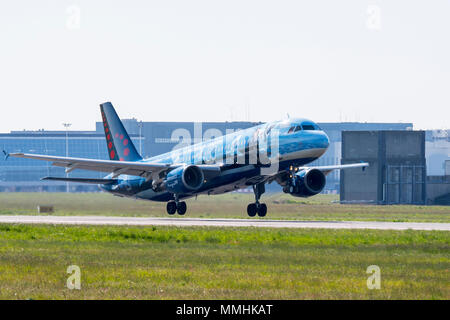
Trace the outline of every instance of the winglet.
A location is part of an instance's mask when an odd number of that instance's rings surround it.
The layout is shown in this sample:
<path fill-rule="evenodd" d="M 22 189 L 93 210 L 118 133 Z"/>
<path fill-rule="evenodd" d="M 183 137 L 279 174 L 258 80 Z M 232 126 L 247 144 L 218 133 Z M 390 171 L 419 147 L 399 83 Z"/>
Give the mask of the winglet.
<path fill-rule="evenodd" d="M 368 162 L 366 167 L 365 165 L 364 167 L 363 165 L 362 170 L 364 172 L 366 168 L 368 166 Z M 364 163 L 364 161 L 361 161 L 361 163 Z"/>
<path fill-rule="evenodd" d="M 4 160 L 6 161 L 9 157 L 9 153 L 5 150 L 3 150 L 3 152 L 5 156 Z"/>

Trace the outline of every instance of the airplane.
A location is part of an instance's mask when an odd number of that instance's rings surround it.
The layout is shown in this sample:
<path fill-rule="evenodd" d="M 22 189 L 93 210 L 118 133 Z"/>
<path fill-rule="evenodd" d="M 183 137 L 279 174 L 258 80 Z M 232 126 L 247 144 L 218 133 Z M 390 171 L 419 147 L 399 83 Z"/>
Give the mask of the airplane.
<path fill-rule="evenodd" d="M 182 147 L 160 155 L 143 159 L 135 147 L 111 103 L 107 102 L 100 105 L 109 160 L 105 160 L 18 153 L 10 153 L 4 152 L 6 156 L 40 160 L 52 162 L 52 166 L 63 167 L 67 173 L 77 169 L 90 170 L 109 173 L 102 179 L 59 177 L 45 177 L 41 180 L 48 180 L 98 184 L 101 189 L 114 195 L 161 202 L 167 202 L 166 208 L 168 215 L 184 215 L 187 210 L 185 199 L 202 195 L 215 195 L 250 187 L 254 190 L 255 201 L 247 206 L 247 214 L 251 217 L 264 217 L 267 213 L 267 205 L 259 201 L 265 190 L 265 184 L 275 182 L 282 186 L 284 192 L 297 197 L 309 197 L 321 193 L 326 183 L 326 175 L 335 170 L 354 168 L 363 168 L 369 166 L 368 162 L 325 166 L 305 166 L 324 154 L 329 146 L 329 139 L 325 132 L 314 122 L 306 119 L 296 118 L 265 123 L 208 140 Z"/>

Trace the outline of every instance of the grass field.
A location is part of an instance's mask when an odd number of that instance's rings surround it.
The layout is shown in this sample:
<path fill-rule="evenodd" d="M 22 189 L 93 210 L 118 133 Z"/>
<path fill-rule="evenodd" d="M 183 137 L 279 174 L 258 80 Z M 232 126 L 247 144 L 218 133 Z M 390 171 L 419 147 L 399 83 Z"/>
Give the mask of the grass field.
<path fill-rule="evenodd" d="M 312 229 L 130 227 L 22 225 L 2 224 L 0 228 L 0 299 L 207 299 L 450 299 L 450 233 L 435 231 L 328 230 Z M 262 197 L 269 207 L 268 219 L 331 220 L 356 220 L 436 222 L 450 222 L 450 207 L 428 206 L 400 206 L 344 205 L 335 203 L 337 196 L 320 195 L 307 199 L 294 198 L 289 195 L 277 194 Z M 165 204 L 114 197 L 108 194 L 0 193 L 0 214 L 37 214 L 36 205 L 53 205 L 57 215 L 166 216 Z M 207 217 L 246 218 L 246 205 L 253 200 L 252 194 L 230 194 L 188 200 L 188 217 Z M 371 265 L 378 265 L 381 270 L 381 290 L 368 290 L 366 283 L 367 279 L 366 268 Z M 81 267 L 81 290 L 66 289 L 67 269 L 71 264 Z"/>
<path fill-rule="evenodd" d="M 268 212 L 266 219 L 332 220 L 387 221 L 412 222 L 450 222 L 450 206 L 424 206 L 402 205 L 388 206 L 366 205 L 345 205 L 332 202 L 338 200 L 338 195 L 318 195 L 307 199 L 297 198 L 284 194 L 270 194 L 262 196 L 262 201 L 268 204 Z M 37 214 L 36 205 L 53 205 L 55 209 L 55 215 L 93 215 L 138 216 L 154 216 L 167 217 L 165 209 L 165 203 L 160 203 L 116 197 L 103 193 L 68 194 L 64 193 L 0 193 L 0 214 Z M 186 217 L 220 218 L 248 218 L 246 211 L 247 204 L 254 201 L 253 194 L 247 194 L 231 193 L 218 196 L 201 196 L 196 199 L 187 199 L 188 209 Z"/>
<path fill-rule="evenodd" d="M 0 225 L 0 299 L 125 299 L 200 299 L 387 299 L 449 299 L 450 232 L 355 230 L 298 230 L 237 228 L 108 227 Z M 366 285 L 367 277 L 366 270 L 369 265 L 378 265 L 381 270 L 381 290 L 369 290 Z M 81 270 L 81 290 L 66 289 L 67 269 L 68 265 L 78 265 Z"/>

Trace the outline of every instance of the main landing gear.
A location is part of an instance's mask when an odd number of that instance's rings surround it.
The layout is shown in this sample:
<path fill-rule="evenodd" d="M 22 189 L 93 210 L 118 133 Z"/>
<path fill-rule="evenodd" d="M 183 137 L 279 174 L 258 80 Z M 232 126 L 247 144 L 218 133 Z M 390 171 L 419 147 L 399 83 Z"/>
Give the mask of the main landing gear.
<path fill-rule="evenodd" d="M 187 206 L 185 202 L 183 201 L 178 201 L 178 197 L 175 197 L 175 201 L 172 200 L 167 203 L 166 209 L 168 214 L 171 215 L 175 214 L 176 212 L 180 215 L 184 215 L 185 214 L 187 210 Z"/>
<path fill-rule="evenodd" d="M 261 196 L 265 191 L 265 188 L 264 183 L 258 183 L 260 184 L 253 185 L 253 189 L 255 196 L 255 203 L 253 203 L 249 204 L 247 208 L 247 212 L 250 217 L 255 217 L 257 213 L 259 217 L 263 217 L 266 216 L 267 212 L 267 207 L 265 203 L 260 203 L 259 200 Z"/>

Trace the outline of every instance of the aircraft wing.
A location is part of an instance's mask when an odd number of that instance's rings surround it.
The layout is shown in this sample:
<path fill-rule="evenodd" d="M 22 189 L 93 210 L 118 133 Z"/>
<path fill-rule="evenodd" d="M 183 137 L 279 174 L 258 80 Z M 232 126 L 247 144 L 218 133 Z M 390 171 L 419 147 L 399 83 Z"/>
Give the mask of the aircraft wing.
<path fill-rule="evenodd" d="M 340 165 L 320 166 L 305 166 L 296 168 L 295 172 L 299 171 L 304 170 L 316 169 L 322 171 L 326 175 L 327 175 L 334 170 L 338 170 L 354 168 L 364 168 L 369 166 L 369 163 L 365 162 L 360 163 L 344 164 Z M 289 172 L 287 171 L 281 171 L 269 176 L 265 176 L 263 180 L 258 182 L 267 182 L 271 183 L 272 181 L 279 180 L 283 180 L 288 178 Z"/>
<path fill-rule="evenodd" d="M 12 153 L 8 155 L 12 157 L 40 160 L 52 162 L 52 166 L 62 167 L 66 167 L 66 172 L 70 172 L 75 169 L 79 169 L 104 172 L 113 173 L 113 179 L 122 174 L 146 177 L 146 178 L 165 170 L 169 170 L 180 165 L 175 165 L 155 163 L 135 162 L 125 161 L 109 160 L 89 159 L 81 158 L 65 157 L 20 153 Z"/>
<path fill-rule="evenodd" d="M 337 170 L 353 168 L 364 168 L 369 166 L 369 163 L 365 162 L 364 162 L 359 163 L 345 164 L 339 165 L 321 166 L 301 167 L 297 168 L 300 170 L 305 169 L 317 169 L 321 171 L 326 175 L 333 171 L 333 170 Z"/>
<path fill-rule="evenodd" d="M 75 178 L 55 177 L 45 177 L 40 179 L 43 180 L 59 181 L 74 182 L 83 183 L 98 184 L 116 184 L 118 180 L 116 179 L 105 179 L 85 178 Z"/>
<path fill-rule="evenodd" d="M 45 155 L 18 153 L 12 153 L 10 154 L 4 153 L 12 157 L 40 160 L 52 162 L 52 166 L 62 167 L 66 168 L 67 173 L 77 169 L 105 172 L 108 173 L 113 173 L 112 179 L 117 178 L 120 174 L 138 176 L 159 180 L 158 174 L 164 171 L 168 171 L 185 164 L 165 164 L 157 163 L 135 162 L 128 161 L 106 160 L 80 158 L 52 156 Z M 206 178 L 211 178 L 220 174 L 221 170 L 221 165 L 208 165 L 197 165 L 203 172 Z"/>

